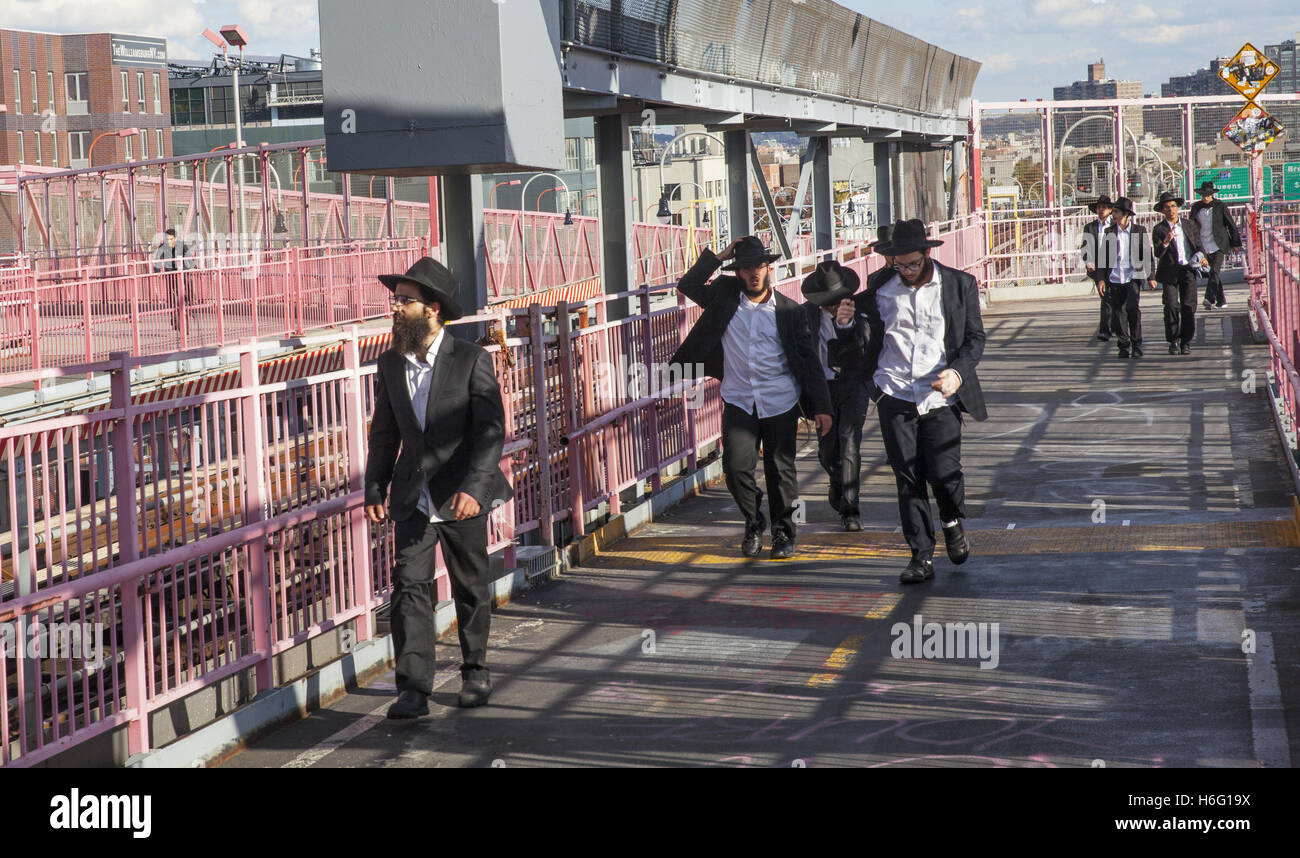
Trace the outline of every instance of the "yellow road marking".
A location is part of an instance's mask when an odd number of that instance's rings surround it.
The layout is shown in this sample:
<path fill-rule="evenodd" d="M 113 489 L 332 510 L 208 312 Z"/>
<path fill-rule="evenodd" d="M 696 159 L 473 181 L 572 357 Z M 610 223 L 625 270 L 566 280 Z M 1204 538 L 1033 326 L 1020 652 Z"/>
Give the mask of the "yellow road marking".
<path fill-rule="evenodd" d="M 815 673 L 806 683 L 808 687 L 818 688 L 833 685 L 839 678 L 839 673 L 845 669 L 851 660 L 857 653 L 862 643 L 863 639 L 861 635 L 850 635 L 844 639 L 826 659 L 821 667 L 827 672 Z"/>

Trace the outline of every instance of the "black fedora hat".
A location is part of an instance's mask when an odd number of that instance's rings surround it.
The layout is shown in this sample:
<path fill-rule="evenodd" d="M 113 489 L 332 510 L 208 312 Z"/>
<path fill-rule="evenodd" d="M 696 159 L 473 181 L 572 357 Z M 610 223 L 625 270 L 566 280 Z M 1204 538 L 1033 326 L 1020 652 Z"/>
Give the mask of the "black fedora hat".
<path fill-rule="evenodd" d="M 1127 196 L 1120 196 L 1114 201 L 1113 205 L 1114 209 L 1125 213 L 1131 216 L 1135 214 L 1133 203 Z"/>
<path fill-rule="evenodd" d="M 440 303 L 442 320 L 451 321 L 459 318 L 464 314 L 454 296 L 458 289 L 457 282 L 449 270 L 439 262 L 429 257 L 423 257 L 411 266 L 405 274 L 394 274 L 378 275 L 378 279 L 391 291 L 395 291 L 396 285 L 403 281 L 410 282 L 419 287 L 425 294 L 425 300 Z"/>
<path fill-rule="evenodd" d="M 743 236 L 734 250 L 734 254 L 729 264 L 724 266 L 723 270 L 730 271 L 745 267 L 754 267 L 760 264 L 769 263 L 781 258 L 781 254 L 769 252 L 761 240 L 756 236 Z"/>
<path fill-rule="evenodd" d="M 883 244 L 887 244 L 891 239 L 893 231 L 893 224 L 886 224 L 877 227 L 877 240 L 870 243 L 868 246 L 874 249 Z"/>
<path fill-rule="evenodd" d="M 833 260 L 819 263 L 813 271 L 802 282 L 801 289 L 803 296 L 812 304 L 822 307 L 834 305 L 856 293 L 860 284 L 860 277 L 853 269 L 842 266 L 839 262 Z"/>
<path fill-rule="evenodd" d="M 1094 203 L 1089 206 L 1090 210 L 1096 213 L 1097 209 L 1104 206 L 1114 209 L 1115 204 L 1108 195 L 1102 194 Z"/>
<path fill-rule="evenodd" d="M 1159 197 L 1154 206 L 1155 212 L 1163 212 L 1164 206 L 1169 202 L 1175 202 L 1181 208 L 1184 204 L 1184 199 L 1175 195 L 1173 192 L 1165 191 Z"/>
<path fill-rule="evenodd" d="M 899 256 L 942 245 L 944 241 L 928 239 L 924 223 L 919 218 L 902 221 L 898 221 L 894 224 L 890 240 L 877 246 L 876 251 L 885 256 Z"/>
<path fill-rule="evenodd" d="M 1198 193 L 1202 195 L 1212 195 L 1218 191 L 1212 181 L 1206 179 L 1198 189 Z"/>

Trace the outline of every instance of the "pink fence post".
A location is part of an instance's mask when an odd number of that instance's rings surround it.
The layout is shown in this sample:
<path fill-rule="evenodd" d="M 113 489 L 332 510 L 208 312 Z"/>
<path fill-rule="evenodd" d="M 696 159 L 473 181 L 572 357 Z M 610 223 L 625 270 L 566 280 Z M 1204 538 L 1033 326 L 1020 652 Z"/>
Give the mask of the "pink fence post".
<path fill-rule="evenodd" d="M 580 430 L 583 424 L 577 413 L 575 391 L 577 369 L 573 346 L 570 317 L 567 302 L 561 301 L 556 305 L 559 339 L 561 386 L 564 412 L 568 426 L 568 436 L 561 441 L 567 447 L 570 483 L 571 517 L 574 537 L 580 537 L 585 533 L 584 510 L 585 506 L 583 460 L 586 437 Z"/>
<path fill-rule="evenodd" d="M 41 369 L 41 350 L 39 293 L 35 287 L 35 276 L 33 272 L 32 276 L 33 286 L 31 293 L 30 310 L 31 342 L 32 369 L 36 370 Z M 35 384 L 37 390 L 41 386 L 38 380 Z"/>
<path fill-rule="evenodd" d="M 695 420 L 691 419 L 690 410 L 688 403 L 691 397 L 684 387 L 683 392 L 683 414 L 685 419 L 688 449 L 687 462 L 688 470 L 692 472 L 698 469 L 697 453 L 698 445 Z M 677 299 L 679 318 L 679 343 L 684 341 L 689 330 L 687 323 L 687 296 L 683 293 L 677 290 Z M 690 378 L 694 379 L 694 368 L 690 368 Z M 699 383 L 697 378 L 694 383 Z"/>
<path fill-rule="evenodd" d="M 116 365 L 111 371 L 111 407 L 121 413 L 113 425 L 114 502 L 117 516 L 118 563 L 122 565 L 140 558 L 134 431 L 134 414 L 131 401 L 130 367 L 126 353 L 119 352 L 111 356 Z M 144 627 L 141 606 L 141 597 L 132 581 L 121 585 L 122 620 L 124 663 L 124 681 L 128 709 L 134 713 L 127 726 L 128 754 L 144 753 L 149 747 L 148 678 L 146 674 Z"/>
<path fill-rule="evenodd" d="M 366 451 L 365 422 L 362 392 L 361 364 L 357 326 L 351 326 L 343 346 L 344 367 L 348 373 L 345 383 L 344 403 L 349 475 L 349 490 L 353 492 L 364 489 L 364 471 Z M 373 637 L 371 608 L 372 600 L 371 547 L 370 528 L 365 516 L 364 506 L 358 506 L 349 512 L 349 552 L 351 556 L 352 586 L 355 606 L 365 608 L 356 621 L 357 638 L 362 641 L 369 640 Z"/>
<path fill-rule="evenodd" d="M 140 355 L 142 351 L 140 335 L 139 304 L 139 289 L 140 277 L 138 269 L 133 267 L 130 282 L 131 292 L 130 323 L 132 339 L 132 348 L 133 354 Z"/>
<path fill-rule="evenodd" d="M 540 489 L 539 521 L 543 545 L 554 545 L 554 515 L 549 434 L 549 405 L 547 393 L 546 356 L 541 308 L 536 304 L 531 304 L 528 308 L 530 328 L 529 333 L 532 357 L 533 383 L 533 396 Z"/>
<path fill-rule="evenodd" d="M 219 272 L 214 272 L 215 293 L 216 326 L 218 343 L 225 344 L 226 340 L 224 316 L 223 280 Z"/>
<path fill-rule="evenodd" d="M 648 441 L 646 451 L 648 458 L 647 464 L 655 470 L 650 478 L 653 491 L 658 492 L 661 488 L 660 462 L 659 401 L 656 394 L 647 407 Z M 640 303 L 641 313 L 644 317 L 642 325 L 642 354 L 646 370 L 646 378 L 651 380 L 662 377 L 655 362 L 652 322 L 650 300 L 650 288 L 647 283 L 640 291 Z"/>
<path fill-rule="evenodd" d="M 91 292 L 90 281 L 83 281 L 83 298 L 82 302 L 83 312 L 85 355 L 86 363 L 94 360 L 92 325 L 90 297 Z"/>
<path fill-rule="evenodd" d="M 263 465 L 265 457 L 263 423 L 264 414 L 257 358 L 256 341 L 246 342 L 247 350 L 240 355 L 240 386 L 245 392 L 240 403 L 242 415 L 242 455 L 241 472 L 244 490 L 244 510 L 248 525 L 268 518 L 268 496 Z M 260 658 L 255 665 L 256 688 L 261 691 L 273 688 L 270 587 L 266 541 L 259 539 L 247 544 L 248 553 L 246 598 L 249 603 L 254 651 Z"/>

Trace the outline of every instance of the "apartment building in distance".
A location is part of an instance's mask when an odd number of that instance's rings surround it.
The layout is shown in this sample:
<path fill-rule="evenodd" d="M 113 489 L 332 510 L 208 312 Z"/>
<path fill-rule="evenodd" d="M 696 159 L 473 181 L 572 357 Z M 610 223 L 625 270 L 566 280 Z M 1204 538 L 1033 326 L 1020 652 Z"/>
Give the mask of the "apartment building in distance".
<path fill-rule="evenodd" d="M 0 165 L 24 164 L 67 169 L 143 160 L 172 155 L 166 39 L 117 33 L 65 34 L 0 29 L 0 102 L 7 110 L 0 114 Z M 136 129 L 128 136 L 115 134 L 127 129 Z"/>
<path fill-rule="evenodd" d="M 1143 98 L 1141 81 L 1116 80 L 1107 77 L 1104 58 L 1088 65 L 1088 79 L 1053 88 L 1053 99 L 1059 101 Z M 1068 145 L 1082 147 L 1113 146 L 1114 126 L 1111 122 L 1089 121 L 1069 132 Z M 1076 111 L 1058 108 L 1054 115 L 1054 137 L 1059 144 L 1073 125 L 1088 114 L 1097 113 L 1096 109 Z M 1140 139 L 1144 132 L 1142 107 L 1126 107 L 1123 112 L 1124 124 Z"/>

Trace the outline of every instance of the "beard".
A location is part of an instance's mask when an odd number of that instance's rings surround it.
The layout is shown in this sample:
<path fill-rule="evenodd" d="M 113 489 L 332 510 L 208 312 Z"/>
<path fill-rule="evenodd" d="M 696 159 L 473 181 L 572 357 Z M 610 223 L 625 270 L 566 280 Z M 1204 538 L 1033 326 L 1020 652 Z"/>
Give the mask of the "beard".
<path fill-rule="evenodd" d="M 422 315 L 412 319 L 405 316 L 395 317 L 393 325 L 392 346 L 402 354 L 418 354 L 432 333 L 432 327 L 429 319 Z"/>

